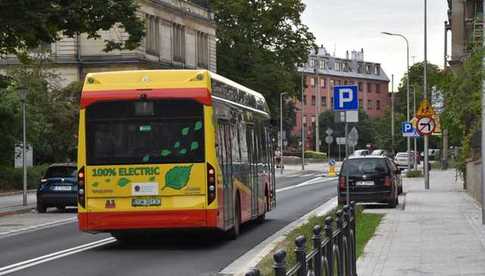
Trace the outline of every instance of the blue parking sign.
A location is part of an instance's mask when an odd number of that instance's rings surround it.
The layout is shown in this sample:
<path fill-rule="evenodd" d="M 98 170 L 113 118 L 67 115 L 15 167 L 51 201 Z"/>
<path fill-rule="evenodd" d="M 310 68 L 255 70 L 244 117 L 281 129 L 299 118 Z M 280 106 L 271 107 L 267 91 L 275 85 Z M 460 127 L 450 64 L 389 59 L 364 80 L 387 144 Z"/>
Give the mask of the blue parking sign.
<path fill-rule="evenodd" d="M 404 137 L 416 137 L 420 135 L 417 135 L 416 130 L 412 124 L 412 123 L 405 121 L 407 122 L 402 122 L 401 129 L 402 133 Z"/>
<path fill-rule="evenodd" d="M 357 110 L 359 109 L 358 102 L 358 85 L 346 85 L 344 86 L 335 86 L 334 89 L 334 101 L 333 99 L 334 110 L 338 111 Z"/>

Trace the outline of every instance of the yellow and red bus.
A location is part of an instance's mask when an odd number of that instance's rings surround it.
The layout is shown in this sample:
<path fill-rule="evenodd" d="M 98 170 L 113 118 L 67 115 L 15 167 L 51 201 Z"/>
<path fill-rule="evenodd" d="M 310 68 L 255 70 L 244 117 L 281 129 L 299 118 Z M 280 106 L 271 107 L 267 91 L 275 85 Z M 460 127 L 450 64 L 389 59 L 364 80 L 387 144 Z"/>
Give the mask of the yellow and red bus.
<path fill-rule="evenodd" d="M 224 231 L 234 238 L 239 234 L 240 225 L 251 220 L 264 220 L 265 214 L 275 206 L 275 185 L 272 142 L 269 110 L 263 95 L 216 74 L 205 70 L 148 70 L 93 73 L 86 75 L 82 93 L 79 122 L 78 163 L 78 218 L 80 230 L 90 232 L 109 232 L 119 239 L 124 233 L 150 229 L 215 229 Z"/>

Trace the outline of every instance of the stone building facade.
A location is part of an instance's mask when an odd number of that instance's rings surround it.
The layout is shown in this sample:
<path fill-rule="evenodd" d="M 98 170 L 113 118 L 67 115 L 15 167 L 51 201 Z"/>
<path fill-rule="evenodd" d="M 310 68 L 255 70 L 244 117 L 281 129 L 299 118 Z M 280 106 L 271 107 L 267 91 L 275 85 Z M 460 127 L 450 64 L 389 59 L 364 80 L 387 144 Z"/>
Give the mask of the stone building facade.
<path fill-rule="evenodd" d="M 146 69 L 177 68 L 204 68 L 216 72 L 216 27 L 207 0 L 190 1 L 178 0 L 139 0 L 139 16 L 145 19 L 146 25 L 146 36 L 137 49 L 130 51 L 120 51 L 104 52 L 104 39 L 119 40 L 127 39 L 127 33 L 115 27 L 108 31 L 100 31 L 101 39 L 88 39 L 86 34 L 82 34 L 73 38 L 64 37 L 59 41 L 50 45 L 43 45 L 49 52 L 48 57 L 52 64 L 53 71 L 59 74 L 61 81 L 60 86 L 64 86 L 73 81 L 82 80 L 87 73 L 104 71 Z M 0 70 L 4 71 L 11 65 L 19 64 L 15 56 L 9 56 L 0 60 Z"/>

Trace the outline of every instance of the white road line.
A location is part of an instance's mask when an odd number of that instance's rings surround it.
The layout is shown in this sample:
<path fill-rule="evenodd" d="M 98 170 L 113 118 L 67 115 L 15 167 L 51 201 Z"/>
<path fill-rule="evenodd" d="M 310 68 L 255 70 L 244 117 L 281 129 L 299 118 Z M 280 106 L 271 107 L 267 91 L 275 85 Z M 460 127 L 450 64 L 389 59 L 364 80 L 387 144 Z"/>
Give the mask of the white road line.
<path fill-rule="evenodd" d="M 308 174 L 305 174 L 298 177 L 305 177 L 314 176 L 318 174 L 319 173 L 312 173 Z"/>
<path fill-rule="evenodd" d="M 68 249 L 59 251 L 38 257 L 3 267 L 0 267 L 0 276 L 15 272 L 33 266 L 53 260 L 57 259 L 77 253 L 108 244 L 115 242 L 117 240 L 111 237 L 104 239 L 100 240 L 86 244 L 78 246 Z"/>
<path fill-rule="evenodd" d="M 290 190 L 306 186 L 313 185 L 320 183 L 323 183 L 331 181 L 338 179 L 334 177 L 330 178 L 323 179 L 323 181 L 321 177 L 317 177 L 315 178 L 314 178 L 296 185 L 278 189 L 277 188 L 276 192 L 281 192 Z"/>
<path fill-rule="evenodd" d="M 57 226 L 70 223 L 77 221 L 77 217 L 74 217 L 70 218 L 59 220 L 54 221 L 42 224 L 30 226 L 28 227 L 17 229 L 4 232 L 0 232 L 0 237 L 1 237 L 21 232 L 26 232 L 43 229 L 55 226 Z"/>

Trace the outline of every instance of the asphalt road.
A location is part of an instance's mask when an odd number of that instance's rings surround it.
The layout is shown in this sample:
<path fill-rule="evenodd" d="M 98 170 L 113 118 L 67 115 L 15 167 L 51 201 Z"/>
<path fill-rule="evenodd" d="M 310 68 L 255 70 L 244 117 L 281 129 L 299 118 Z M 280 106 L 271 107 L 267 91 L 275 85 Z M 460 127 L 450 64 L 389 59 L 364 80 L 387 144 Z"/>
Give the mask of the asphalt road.
<path fill-rule="evenodd" d="M 253 224 L 245 225 L 239 238 L 234 241 L 226 241 L 214 235 L 174 234 L 158 239 L 151 238 L 142 244 L 131 245 L 118 243 L 105 234 L 94 235 L 78 232 L 76 223 L 72 223 L 4 238 L 0 238 L 0 274 L 7 272 L 6 266 L 20 269 L 8 275 L 45 275 L 56 276 L 97 275 L 101 276 L 112 275 L 181 275 L 214 275 L 240 256 L 277 231 L 333 197 L 336 195 L 336 181 L 323 178 L 315 179 L 318 173 L 312 174 L 307 172 L 277 178 L 277 189 L 284 189 L 277 193 L 277 207 L 267 215 L 267 220 L 261 225 Z M 19 266 L 10 266 L 19 262 L 43 256 L 43 257 Z M 83 248 L 79 246 L 100 240 L 106 241 Z M 78 250 L 64 250 L 78 246 Z M 295 188 L 291 187 L 303 183 L 305 183 Z"/>

